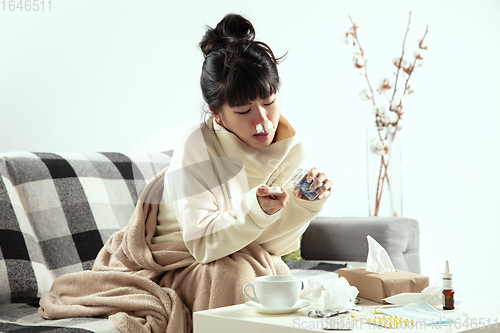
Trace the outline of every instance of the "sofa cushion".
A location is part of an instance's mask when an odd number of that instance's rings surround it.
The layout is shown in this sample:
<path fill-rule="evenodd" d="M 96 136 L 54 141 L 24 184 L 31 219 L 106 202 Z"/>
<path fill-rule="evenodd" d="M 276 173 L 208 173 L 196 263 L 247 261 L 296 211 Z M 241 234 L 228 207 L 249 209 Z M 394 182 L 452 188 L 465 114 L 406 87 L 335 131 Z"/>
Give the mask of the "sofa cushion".
<path fill-rule="evenodd" d="M 420 274 L 419 239 L 419 222 L 415 219 L 400 217 L 333 217 L 319 216 L 312 220 L 310 226 L 303 235 L 302 242 L 302 256 L 307 260 L 345 260 L 349 262 L 366 262 L 368 251 L 367 235 L 372 236 L 387 251 L 395 268 L 401 270 Z"/>
<path fill-rule="evenodd" d="M 63 274 L 91 269 L 98 253 L 110 236 L 127 224 L 136 204 L 139 193 L 150 178 L 170 162 L 171 152 L 140 155 L 134 155 L 132 159 L 128 155 L 117 153 L 62 154 L 46 153 L 5 153 L 0 158 L 0 302 L 33 302 L 49 290 L 54 279 Z"/>

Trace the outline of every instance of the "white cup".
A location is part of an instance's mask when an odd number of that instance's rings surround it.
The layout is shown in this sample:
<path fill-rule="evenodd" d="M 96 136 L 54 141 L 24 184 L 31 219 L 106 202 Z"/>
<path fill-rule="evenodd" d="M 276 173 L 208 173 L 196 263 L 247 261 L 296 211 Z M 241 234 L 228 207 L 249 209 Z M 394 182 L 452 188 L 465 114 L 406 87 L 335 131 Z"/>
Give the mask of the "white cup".
<path fill-rule="evenodd" d="M 293 276 L 263 276 L 255 278 L 253 283 L 246 284 L 243 288 L 243 291 L 247 298 L 254 302 L 259 303 L 266 308 L 286 308 L 293 307 L 298 300 L 302 285 L 301 279 Z M 247 291 L 248 287 L 253 290 L 253 297 Z"/>

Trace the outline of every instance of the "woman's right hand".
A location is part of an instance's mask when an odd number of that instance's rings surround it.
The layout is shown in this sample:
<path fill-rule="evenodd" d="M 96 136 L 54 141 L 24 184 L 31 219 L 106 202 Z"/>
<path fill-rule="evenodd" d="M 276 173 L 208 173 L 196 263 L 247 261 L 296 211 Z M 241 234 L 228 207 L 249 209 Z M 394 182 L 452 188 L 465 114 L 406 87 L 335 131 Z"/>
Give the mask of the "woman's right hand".
<path fill-rule="evenodd" d="M 285 207 L 288 203 L 289 199 L 289 195 L 287 191 L 283 188 L 281 188 L 283 194 L 275 194 L 269 195 L 271 189 L 267 186 L 262 186 L 257 189 L 256 195 L 257 193 L 257 199 L 262 210 L 268 215 L 272 215 L 280 210 Z"/>

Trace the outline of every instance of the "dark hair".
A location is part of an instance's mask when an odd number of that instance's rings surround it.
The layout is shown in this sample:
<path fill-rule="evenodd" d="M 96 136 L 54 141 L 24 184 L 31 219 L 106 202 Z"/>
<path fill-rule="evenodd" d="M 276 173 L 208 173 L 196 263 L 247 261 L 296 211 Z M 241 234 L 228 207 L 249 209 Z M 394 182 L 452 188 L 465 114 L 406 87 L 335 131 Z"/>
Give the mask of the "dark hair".
<path fill-rule="evenodd" d="M 284 56 L 277 59 L 268 45 L 254 40 L 255 34 L 254 28 L 250 21 L 237 14 L 228 14 L 213 28 L 207 27 L 206 33 L 199 45 L 205 57 L 200 80 L 201 88 L 204 99 L 208 106 L 220 111 L 221 106 L 226 102 L 232 107 L 244 104 L 259 97 L 264 99 L 277 92 L 280 84 L 280 79 L 278 74 L 277 65 Z"/>

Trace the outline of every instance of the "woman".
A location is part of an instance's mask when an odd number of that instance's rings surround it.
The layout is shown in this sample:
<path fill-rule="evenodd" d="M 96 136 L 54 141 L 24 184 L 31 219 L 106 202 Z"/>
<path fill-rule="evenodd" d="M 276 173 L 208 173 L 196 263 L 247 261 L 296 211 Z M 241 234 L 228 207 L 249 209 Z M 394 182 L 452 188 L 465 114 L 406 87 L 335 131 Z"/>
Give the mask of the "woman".
<path fill-rule="evenodd" d="M 205 56 L 201 78 L 202 92 L 211 114 L 202 125 L 188 128 L 176 147 L 169 167 L 158 174 L 144 189 L 128 226 L 112 236 L 97 257 L 92 271 L 65 275 L 56 279 L 50 292 L 44 295 L 40 302 L 40 315 L 50 319 L 80 316 L 107 316 L 122 332 L 153 331 L 182 332 L 192 330 L 191 313 L 196 311 L 246 302 L 242 290 L 243 285 L 262 275 L 291 274 L 279 256 L 298 249 L 300 237 L 310 221 L 321 209 L 330 192 L 332 182 L 314 167 L 308 174 L 309 179 L 317 178 L 311 185 L 320 196 L 314 201 L 305 200 L 298 190 L 294 190 L 290 179 L 305 158 L 305 150 L 292 127 L 281 114 L 277 61 L 268 45 L 254 40 L 255 33 L 252 24 L 241 16 L 229 14 L 213 29 L 208 29 L 200 45 Z M 282 193 L 270 194 L 270 187 L 279 187 Z"/>
<path fill-rule="evenodd" d="M 308 181 L 316 177 L 311 188 L 317 188 L 319 200 L 312 202 L 301 198 L 300 190 L 291 188 L 290 178 L 302 163 L 305 156 L 305 150 L 291 126 L 281 114 L 279 87 L 280 81 L 277 68 L 278 61 L 269 47 L 265 44 L 254 40 L 255 32 L 251 23 L 240 15 L 229 14 L 213 29 L 208 29 L 200 44 L 205 57 L 200 81 L 204 98 L 211 112 L 205 126 L 189 129 L 185 137 L 175 150 L 165 183 L 167 205 L 160 207 L 159 222 L 153 244 L 168 241 L 184 241 L 192 255 L 201 263 L 210 262 L 236 252 L 254 240 L 270 253 L 279 256 L 298 249 L 300 236 L 306 229 L 309 221 L 319 212 L 330 193 L 332 182 L 315 168 L 309 170 Z M 272 122 L 272 130 L 257 133 L 256 127 L 268 121 Z M 269 187 L 282 187 L 282 195 L 269 195 Z M 235 176 L 221 182 L 221 178 L 229 173 Z M 215 172 L 219 181 L 214 184 L 210 182 Z M 214 159 L 223 163 L 213 163 Z M 233 190 L 225 191 L 226 187 Z"/>

